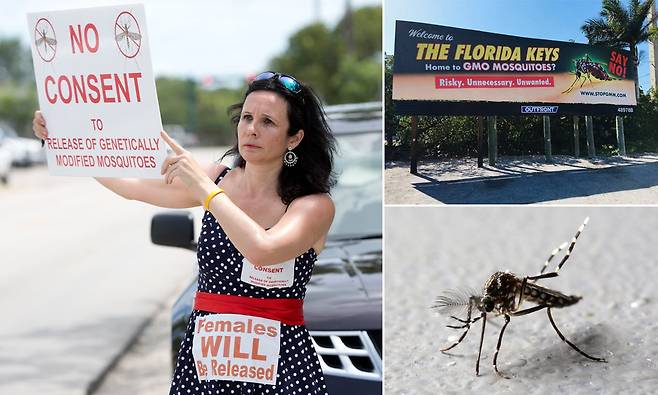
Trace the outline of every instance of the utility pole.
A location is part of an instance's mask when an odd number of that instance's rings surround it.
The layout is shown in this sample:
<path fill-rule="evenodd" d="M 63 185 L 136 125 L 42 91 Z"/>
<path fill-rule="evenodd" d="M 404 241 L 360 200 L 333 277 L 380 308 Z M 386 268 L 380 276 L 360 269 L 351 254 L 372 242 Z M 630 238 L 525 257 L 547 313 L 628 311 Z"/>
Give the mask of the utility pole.
<path fill-rule="evenodd" d="M 651 87 L 653 88 L 654 95 L 658 96 L 658 37 L 651 42 L 648 43 L 649 49 L 649 70 Z M 656 19 L 658 19 L 658 14 L 656 10 L 656 1 L 654 1 L 652 5 L 651 11 L 649 15 L 650 20 L 654 20 L 652 25 L 656 27 Z"/>

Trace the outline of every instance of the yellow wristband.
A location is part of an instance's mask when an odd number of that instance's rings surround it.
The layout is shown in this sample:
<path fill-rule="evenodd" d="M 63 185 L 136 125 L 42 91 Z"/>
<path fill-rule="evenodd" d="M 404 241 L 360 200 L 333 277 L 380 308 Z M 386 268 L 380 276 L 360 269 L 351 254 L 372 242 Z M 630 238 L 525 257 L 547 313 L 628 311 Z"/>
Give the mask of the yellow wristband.
<path fill-rule="evenodd" d="M 203 205 L 206 211 L 209 211 L 209 205 L 211 200 L 216 196 L 222 193 L 224 193 L 224 190 L 220 188 L 218 188 L 218 189 L 208 194 L 208 196 L 206 197 Z"/>

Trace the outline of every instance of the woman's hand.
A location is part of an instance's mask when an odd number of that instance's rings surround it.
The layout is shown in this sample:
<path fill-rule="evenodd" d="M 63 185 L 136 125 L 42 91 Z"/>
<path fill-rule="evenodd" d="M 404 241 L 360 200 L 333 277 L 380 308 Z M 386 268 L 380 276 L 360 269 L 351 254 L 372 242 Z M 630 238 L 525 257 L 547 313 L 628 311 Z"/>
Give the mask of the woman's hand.
<path fill-rule="evenodd" d="M 33 129 L 35 136 L 43 140 L 47 139 L 48 135 L 48 131 L 46 127 L 46 123 L 44 118 L 41 112 L 38 110 L 34 112 L 33 125 Z"/>
<path fill-rule="evenodd" d="M 162 131 L 161 136 L 174 151 L 174 155 L 166 158 L 161 167 L 161 174 L 164 174 L 166 184 L 171 184 L 177 176 L 181 181 L 200 202 L 203 202 L 208 194 L 218 188 L 211 179 L 207 176 L 206 172 L 197 162 L 190 153 L 181 146 L 164 131 Z"/>

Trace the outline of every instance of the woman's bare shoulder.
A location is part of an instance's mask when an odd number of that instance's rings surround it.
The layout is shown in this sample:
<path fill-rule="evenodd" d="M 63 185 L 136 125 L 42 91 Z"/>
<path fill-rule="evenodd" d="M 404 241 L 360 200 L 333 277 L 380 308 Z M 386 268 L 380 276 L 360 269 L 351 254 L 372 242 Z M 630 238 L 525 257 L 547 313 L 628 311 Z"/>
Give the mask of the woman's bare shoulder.
<path fill-rule="evenodd" d="M 326 193 L 317 193 L 315 194 L 307 195 L 299 197 L 293 200 L 289 206 L 288 211 L 295 210 L 311 212 L 320 215 L 326 215 L 333 218 L 335 207 L 334 203 L 330 195 Z"/>
<path fill-rule="evenodd" d="M 208 164 L 204 167 L 204 170 L 207 176 L 213 180 L 216 180 L 219 175 L 227 166 L 217 161 L 215 161 Z"/>

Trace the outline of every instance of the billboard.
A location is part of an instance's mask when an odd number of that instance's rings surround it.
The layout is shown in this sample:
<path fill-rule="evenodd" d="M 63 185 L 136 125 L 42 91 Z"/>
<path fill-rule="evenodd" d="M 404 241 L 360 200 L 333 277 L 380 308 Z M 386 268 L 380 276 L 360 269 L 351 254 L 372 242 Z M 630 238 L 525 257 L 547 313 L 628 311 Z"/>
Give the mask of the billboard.
<path fill-rule="evenodd" d="M 532 114 L 612 114 L 632 112 L 636 103 L 634 79 L 636 71 L 629 51 L 607 47 L 548 40 L 525 38 L 443 26 L 403 21 L 396 21 L 393 85 L 393 98 L 398 113 L 407 114 L 479 115 Z"/>

